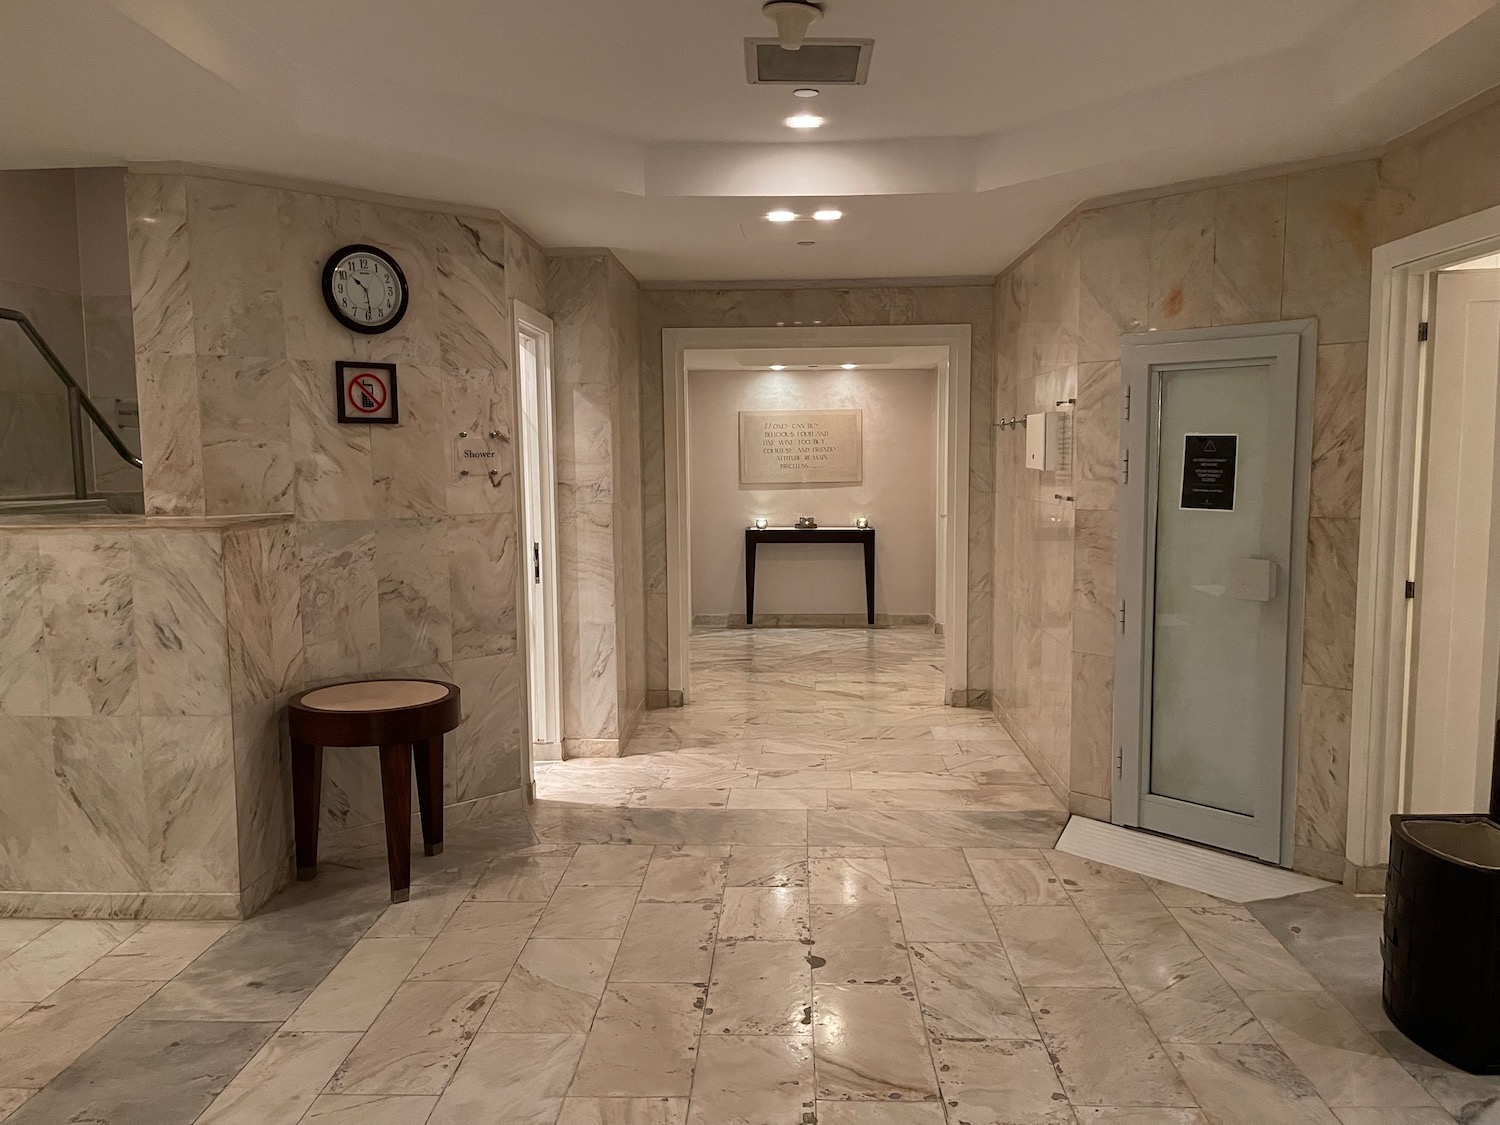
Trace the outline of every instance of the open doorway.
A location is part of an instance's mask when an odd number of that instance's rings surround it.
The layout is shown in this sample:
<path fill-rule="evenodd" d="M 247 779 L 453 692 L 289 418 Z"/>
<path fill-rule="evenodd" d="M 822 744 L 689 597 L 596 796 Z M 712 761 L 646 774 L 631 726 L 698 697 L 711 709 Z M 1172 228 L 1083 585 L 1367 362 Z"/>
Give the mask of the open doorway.
<path fill-rule="evenodd" d="M 552 381 L 552 320 L 517 300 L 513 302 L 519 396 L 518 459 L 522 504 L 520 527 L 524 563 L 522 581 L 528 693 L 528 790 L 534 792 L 534 762 L 561 759 L 561 726 L 556 487 Z"/>
<path fill-rule="evenodd" d="M 1359 869 L 1385 862 L 1391 813 L 1476 811 L 1487 808 L 1500 681 L 1500 435 L 1500 207 L 1400 239 L 1375 250 L 1369 393 L 1351 748 L 1349 861 Z"/>
<path fill-rule="evenodd" d="M 694 610 L 692 475 L 689 464 L 692 425 L 689 397 L 689 370 L 707 370 L 700 353 L 753 352 L 757 363 L 766 349 L 800 357 L 803 370 L 819 360 L 805 357 L 833 348 L 847 353 L 838 363 L 839 370 L 856 350 L 927 349 L 931 353 L 918 365 L 936 372 L 933 409 L 938 430 L 933 439 L 935 471 L 927 514 L 936 521 L 932 549 L 934 571 L 933 618 L 942 627 L 943 702 L 965 707 L 969 700 L 967 635 L 968 607 L 969 408 L 971 328 L 967 325 L 914 325 L 908 326 L 711 329 L 665 329 L 663 335 L 667 541 L 667 652 L 669 697 L 684 704 L 691 701 L 689 646 Z M 841 521 L 862 514 L 851 510 L 832 516 Z M 786 369 L 798 365 L 774 360 Z M 738 584 L 742 570 L 730 579 Z"/>
<path fill-rule="evenodd" d="M 906 627 L 938 631 L 941 623 L 936 584 L 943 517 L 938 485 L 938 385 L 946 350 L 937 347 L 813 349 L 715 349 L 692 352 L 688 377 L 692 607 L 694 628 L 829 628 Z M 818 536 L 796 528 L 798 518 L 814 520 Z"/>

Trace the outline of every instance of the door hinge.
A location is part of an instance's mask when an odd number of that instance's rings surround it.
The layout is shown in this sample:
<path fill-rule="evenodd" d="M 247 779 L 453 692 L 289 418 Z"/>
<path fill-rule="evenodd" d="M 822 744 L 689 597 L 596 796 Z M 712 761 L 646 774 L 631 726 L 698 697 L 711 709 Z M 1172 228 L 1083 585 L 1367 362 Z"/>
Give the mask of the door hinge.
<path fill-rule="evenodd" d="M 534 584 L 540 584 L 541 580 L 540 563 L 540 547 L 538 542 L 533 542 L 533 560 Z"/>
<path fill-rule="evenodd" d="M 1115 758 L 1115 776 L 1118 779 L 1123 777 L 1123 747 L 1117 747 Z"/>
<path fill-rule="evenodd" d="M 1123 415 L 1123 420 L 1129 421 L 1131 412 L 1131 398 L 1132 388 L 1127 385 L 1124 392 Z"/>
<path fill-rule="evenodd" d="M 1127 604 L 1123 599 L 1119 604 L 1118 617 L 1119 629 L 1122 634 L 1126 631 Z"/>
<path fill-rule="evenodd" d="M 1405 598 L 1411 600 L 1415 598 L 1416 590 L 1416 583 L 1410 579 L 1405 582 Z"/>
<path fill-rule="evenodd" d="M 1129 474 L 1129 451 L 1126 449 L 1122 451 L 1120 474 L 1120 481 L 1121 485 L 1128 484 Z"/>
<path fill-rule="evenodd" d="M 1418 324 L 1417 338 L 1419 342 L 1426 342 L 1429 338 L 1430 327 L 1428 322 L 1425 321 Z"/>

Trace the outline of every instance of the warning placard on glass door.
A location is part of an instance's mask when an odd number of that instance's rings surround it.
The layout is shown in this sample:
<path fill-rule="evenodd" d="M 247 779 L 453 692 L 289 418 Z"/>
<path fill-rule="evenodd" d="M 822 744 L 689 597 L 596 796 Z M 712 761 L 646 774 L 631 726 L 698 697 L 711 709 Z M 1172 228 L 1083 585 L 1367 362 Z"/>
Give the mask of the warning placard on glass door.
<path fill-rule="evenodd" d="M 1182 509 L 1233 511 L 1235 506 L 1238 435 L 1186 434 L 1184 438 L 1183 474 L 1180 505 Z"/>
<path fill-rule="evenodd" d="M 362 423 L 399 424 L 396 364 L 389 363 L 337 361 L 336 369 L 337 420 L 341 423 Z"/>

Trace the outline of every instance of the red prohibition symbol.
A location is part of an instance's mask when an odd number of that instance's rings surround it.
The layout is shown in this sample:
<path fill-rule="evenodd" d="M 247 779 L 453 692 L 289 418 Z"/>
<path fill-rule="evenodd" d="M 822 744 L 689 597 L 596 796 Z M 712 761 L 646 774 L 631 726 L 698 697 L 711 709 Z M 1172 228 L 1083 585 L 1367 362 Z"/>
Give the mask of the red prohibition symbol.
<path fill-rule="evenodd" d="M 349 380 L 347 395 L 349 403 L 353 410 L 362 414 L 371 414 L 380 411 L 385 405 L 387 398 L 387 390 L 384 380 L 375 374 L 362 373 Z"/>

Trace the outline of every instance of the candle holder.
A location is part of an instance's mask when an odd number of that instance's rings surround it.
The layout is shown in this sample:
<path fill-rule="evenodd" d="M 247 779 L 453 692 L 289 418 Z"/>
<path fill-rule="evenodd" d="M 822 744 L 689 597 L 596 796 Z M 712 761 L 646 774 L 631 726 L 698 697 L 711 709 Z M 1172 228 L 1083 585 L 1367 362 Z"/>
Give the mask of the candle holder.
<path fill-rule="evenodd" d="M 795 526 L 799 529 L 816 529 L 818 526 L 814 517 L 810 516 L 799 516 Z"/>
<path fill-rule="evenodd" d="M 868 517 L 860 516 L 854 518 L 854 527 L 861 529 L 867 529 L 869 526 L 869 522 Z"/>

